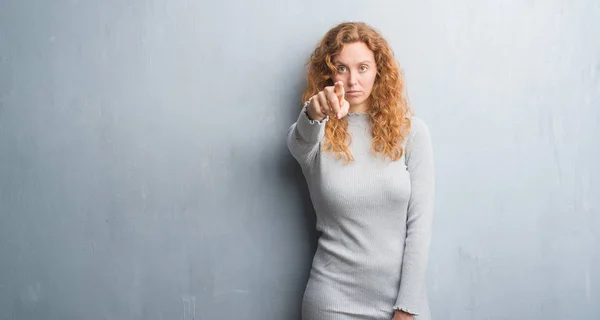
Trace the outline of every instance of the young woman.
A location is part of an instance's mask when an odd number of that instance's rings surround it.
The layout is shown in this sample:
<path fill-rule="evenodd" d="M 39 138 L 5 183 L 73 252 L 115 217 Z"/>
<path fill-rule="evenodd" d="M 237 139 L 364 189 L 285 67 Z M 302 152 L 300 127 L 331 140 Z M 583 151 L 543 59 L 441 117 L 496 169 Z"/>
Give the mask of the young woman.
<path fill-rule="evenodd" d="M 429 253 L 434 204 L 434 169 L 433 154 L 428 126 L 418 117 L 413 116 L 404 94 L 403 78 L 391 48 L 380 33 L 365 23 L 342 23 L 327 32 L 310 57 L 307 85 L 303 94 L 304 103 L 297 120 L 289 129 L 287 143 L 290 152 L 300 165 L 306 179 L 317 218 L 317 230 L 321 232 L 302 306 L 302 320 L 349 320 L 378 319 L 385 320 L 430 319 L 425 279 Z"/>

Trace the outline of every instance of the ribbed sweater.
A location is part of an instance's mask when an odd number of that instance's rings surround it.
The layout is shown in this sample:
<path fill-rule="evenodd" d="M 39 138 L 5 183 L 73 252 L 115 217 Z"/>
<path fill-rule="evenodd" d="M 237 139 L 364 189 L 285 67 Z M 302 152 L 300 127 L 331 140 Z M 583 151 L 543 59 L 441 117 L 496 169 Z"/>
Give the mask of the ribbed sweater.
<path fill-rule="evenodd" d="M 403 143 L 404 153 L 401 159 L 393 161 L 371 151 L 372 136 L 368 112 L 351 113 L 346 116 L 351 140 L 349 148 L 355 160 L 347 164 L 330 152 L 322 150 L 328 117 L 321 121 L 310 120 L 303 107 L 296 122 L 290 126 L 287 138 L 288 149 L 299 164 L 305 177 L 316 214 L 316 229 L 321 232 L 310 272 L 310 277 L 305 289 L 301 311 L 303 320 L 356 320 L 360 319 L 391 320 L 395 309 L 401 309 L 417 315 L 415 319 L 431 319 L 426 290 L 426 271 L 428 262 L 434 206 L 434 167 L 432 147 L 429 129 L 420 118 L 413 116 L 411 120 L 411 131 Z"/>

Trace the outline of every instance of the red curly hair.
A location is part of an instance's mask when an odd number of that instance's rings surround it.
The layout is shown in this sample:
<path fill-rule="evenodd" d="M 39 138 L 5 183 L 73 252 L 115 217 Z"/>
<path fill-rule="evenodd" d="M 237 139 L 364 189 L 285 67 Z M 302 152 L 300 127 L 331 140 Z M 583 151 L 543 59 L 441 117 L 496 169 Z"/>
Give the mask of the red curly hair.
<path fill-rule="evenodd" d="M 368 107 L 369 120 L 372 126 L 372 151 L 380 153 L 394 161 L 398 160 L 403 154 L 402 142 L 410 131 L 410 123 L 409 116 L 412 111 L 403 92 L 405 88 L 402 71 L 388 43 L 377 30 L 363 22 L 344 22 L 329 30 L 322 38 L 307 62 L 308 69 L 306 86 L 302 95 L 302 101 L 306 101 L 327 86 L 333 86 L 332 76 L 336 73 L 336 68 L 332 62 L 333 57 L 341 52 L 345 44 L 357 42 L 363 42 L 373 52 L 378 70 L 373 88 L 368 101 Z M 338 119 L 330 116 L 326 125 L 325 132 L 326 141 L 323 146 L 324 150 L 335 152 L 340 157 L 345 157 L 347 162 L 354 161 L 353 157 L 347 146 L 350 141 L 350 137 L 347 131 L 348 122 L 346 118 Z"/>

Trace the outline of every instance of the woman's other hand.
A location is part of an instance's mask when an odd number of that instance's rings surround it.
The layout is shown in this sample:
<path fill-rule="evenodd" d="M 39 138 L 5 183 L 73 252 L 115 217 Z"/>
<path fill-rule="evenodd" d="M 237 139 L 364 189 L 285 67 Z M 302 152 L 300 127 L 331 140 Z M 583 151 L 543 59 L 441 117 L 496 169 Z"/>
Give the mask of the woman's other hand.
<path fill-rule="evenodd" d="M 401 310 L 396 310 L 394 314 L 394 316 L 392 320 L 414 320 L 414 316 L 411 314 Z"/>

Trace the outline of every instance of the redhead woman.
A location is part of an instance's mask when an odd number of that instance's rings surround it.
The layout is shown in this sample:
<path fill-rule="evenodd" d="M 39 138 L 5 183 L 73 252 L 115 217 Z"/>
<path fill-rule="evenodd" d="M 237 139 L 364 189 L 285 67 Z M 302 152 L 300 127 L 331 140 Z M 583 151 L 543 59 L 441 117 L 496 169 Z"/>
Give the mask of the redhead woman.
<path fill-rule="evenodd" d="M 388 43 L 377 30 L 363 22 L 340 23 L 326 33 L 313 52 L 308 63 L 307 84 L 303 94 L 303 104 L 296 122 L 290 126 L 287 138 L 289 151 L 299 164 L 305 177 L 317 218 L 316 228 L 320 234 L 302 304 L 302 320 L 404 320 L 431 319 L 426 289 L 426 277 L 434 209 L 434 163 L 430 133 L 425 122 L 414 115 L 404 94 L 404 82 L 401 70 Z"/>

